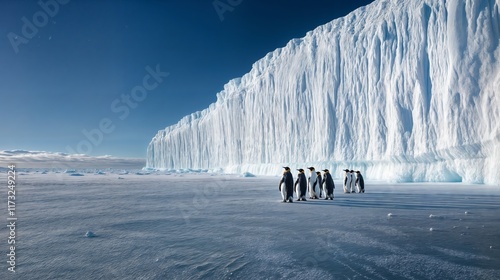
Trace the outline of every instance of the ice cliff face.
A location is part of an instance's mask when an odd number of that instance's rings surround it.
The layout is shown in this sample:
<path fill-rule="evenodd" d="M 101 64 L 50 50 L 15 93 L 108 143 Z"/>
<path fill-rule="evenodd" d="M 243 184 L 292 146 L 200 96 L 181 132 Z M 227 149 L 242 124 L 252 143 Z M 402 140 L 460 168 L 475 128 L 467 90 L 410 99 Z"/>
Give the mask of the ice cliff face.
<path fill-rule="evenodd" d="M 328 168 L 340 179 L 344 167 L 361 170 L 367 180 L 380 179 L 398 181 L 459 181 L 500 185 L 500 0 L 380 0 L 309 32 L 304 38 L 291 40 L 285 47 L 268 54 L 254 64 L 252 70 L 241 78 L 230 81 L 217 96 L 217 101 L 204 110 L 185 117 L 177 124 L 159 131 L 147 148 L 147 167 L 175 169 L 185 168 L 222 169 L 227 172 L 251 172 L 257 174 L 279 175 L 283 164 L 298 168 L 313 164 L 318 168 Z"/>

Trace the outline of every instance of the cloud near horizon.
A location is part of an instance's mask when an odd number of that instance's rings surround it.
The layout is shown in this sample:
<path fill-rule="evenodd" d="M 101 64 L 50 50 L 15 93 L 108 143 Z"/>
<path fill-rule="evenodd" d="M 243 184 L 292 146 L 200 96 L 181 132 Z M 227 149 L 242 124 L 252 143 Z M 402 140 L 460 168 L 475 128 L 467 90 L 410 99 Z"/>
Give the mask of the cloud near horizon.
<path fill-rule="evenodd" d="M 6 167 L 10 164 L 14 164 L 19 168 L 71 168 L 75 169 L 88 168 L 94 168 L 135 169 L 139 169 L 145 166 L 145 159 L 135 158 L 119 158 L 107 155 L 94 157 L 83 154 L 76 154 L 58 153 L 42 151 L 10 150 L 4 151 L 0 150 L 0 161 L 1 167 Z"/>

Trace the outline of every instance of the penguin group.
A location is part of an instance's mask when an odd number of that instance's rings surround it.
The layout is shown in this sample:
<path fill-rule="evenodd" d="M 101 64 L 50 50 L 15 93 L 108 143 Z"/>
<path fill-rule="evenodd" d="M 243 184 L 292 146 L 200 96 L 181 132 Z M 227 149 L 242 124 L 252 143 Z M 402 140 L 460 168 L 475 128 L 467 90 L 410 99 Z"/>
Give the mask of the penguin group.
<path fill-rule="evenodd" d="M 298 172 L 297 179 L 294 184 L 293 177 L 290 167 L 283 167 L 284 169 L 283 175 L 279 183 L 279 187 L 282 197 L 282 202 L 293 202 L 293 196 L 294 190 L 297 195 L 297 201 L 307 201 L 306 196 L 308 194 L 310 199 L 317 199 L 322 198 L 323 194 L 325 200 L 332 199 L 333 201 L 335 185 L 332 177 L 328 169 L 323 170 L 323 175 L 313 167 L 308 167 L 310 173 L 308 178 L 306 178 L 305 171 L 304 169 L 297 169 Z"/>
<path fill-rule="evenodd" d="M 364 193 L 365 191 L 364 184 L 364 180 L 359 170 L 354 175 L 354 170 L 344 169 L 345 172 L 344 185 L 343 184 L 344 193 Z M 357 192 L 356 190 L 357 187 Z"/>

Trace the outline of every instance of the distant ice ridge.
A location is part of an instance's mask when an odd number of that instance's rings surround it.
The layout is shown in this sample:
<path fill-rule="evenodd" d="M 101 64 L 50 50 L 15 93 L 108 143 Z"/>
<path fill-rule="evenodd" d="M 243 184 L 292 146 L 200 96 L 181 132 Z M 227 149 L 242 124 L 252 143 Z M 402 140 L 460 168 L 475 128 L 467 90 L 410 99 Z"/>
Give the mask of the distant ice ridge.
<path fill-rule="evenodd" d="M 204 110 L 185 117 L 176 124 L 158 132 L 147 148 L 147 167 L 174 169 L 186 168 L 205 169 L 221 169 L 230 173 L 250 172 L 261 175 L 279 175 L 283 164 L 296 167 L 311 165 L 332 170 L 337 178 L 341 177 L 343 168 L 360 169 L 367 179 L 379 179 L 403 182 L 420 181 L 445 181 L 500 184 L 500 0 L 404 0 L 380 0 L 317 28 L 303 38 L 291 40 L 285 47 L 274 51 L 255 63 L 249 73 L 240 78 L 231 80 L 217 96 L 217 101 Z"/>

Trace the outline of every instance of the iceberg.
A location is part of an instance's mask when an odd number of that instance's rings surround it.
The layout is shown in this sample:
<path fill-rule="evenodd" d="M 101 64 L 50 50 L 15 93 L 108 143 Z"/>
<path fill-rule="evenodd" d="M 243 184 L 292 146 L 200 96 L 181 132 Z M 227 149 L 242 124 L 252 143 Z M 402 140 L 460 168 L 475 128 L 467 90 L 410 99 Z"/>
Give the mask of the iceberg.
<path fill-rule="evenodd" d="M 361 170 L 366 179 L 402 182 L 456 182 L 500 184 L 500 0 L 404 0 L 379 0 L 308 32 L 305 37 L 291 40 L 285 47 L 277 49 L 255 63 L 250 72 L 239 78 L 229 81 L 217 95 L 217 101 L 205 109 L 182 118 L 178 123 L 161 130 L 154 136 L 147 149 L 147 167 L 161 169 L 206 169 L 238 174 L 245 172 L 261 175 L 279 175 L 282 166 L 328 168 L 335 178 L 342 178 L 344 168 Z"/>

